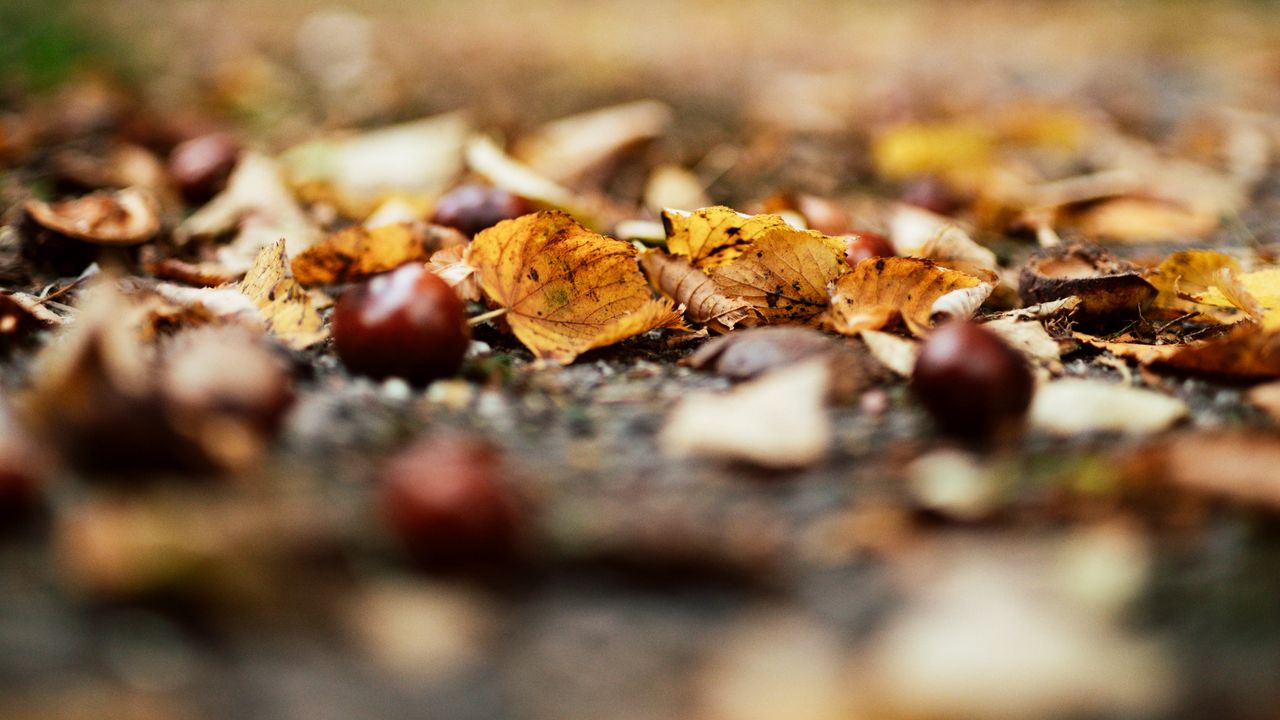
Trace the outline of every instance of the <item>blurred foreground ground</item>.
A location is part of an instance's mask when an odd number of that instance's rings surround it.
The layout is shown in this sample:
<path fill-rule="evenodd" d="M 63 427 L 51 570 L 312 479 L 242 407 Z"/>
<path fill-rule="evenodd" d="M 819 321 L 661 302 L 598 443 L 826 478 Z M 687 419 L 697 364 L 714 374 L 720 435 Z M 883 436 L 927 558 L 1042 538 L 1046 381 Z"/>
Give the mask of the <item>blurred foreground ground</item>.
<path fill-rule="evenodd" d="M 939 445 L 900 380 L 887 385 L 880 414 L 855 405 L 834 409 L 835 444 L 825 461 L 792 473 L 661 456 L 654 441 L 673 403 L 693 390 L 728 387 L 728 380 L 676 365 L 687 349 L 650 337 L 594 353 L 565 368 L 540 369 L 512 338 L 481 328 L 491 351 L 469 362 L 463 377 L 422 391 L 350 377 L 330 352 L 299 355 L 299 402 L 270 458 L 224 486 L 161 482 L 139 494 L 106 492 L 69 472 L 51 491 L 51 511 L 0 544 L 0 718 L 440 718 L 621 719 L 1273 717 L 1280 697 L 1280 536 L 1274 505 L 1120 493 L 1109 485 L 1132 442 L 1109 434 L 1060 440 L 1037 434 L 982 470 L 1002 495 L 973 521 L 944 511 L 980 497 L 942 498 L 934 508 L 905 486 L 908 462 Z M 1196 119 L 1227 109 L 1273 120 L 1280 116 L 1280 7 L 1266 3 L 981 2 L 977 3 L 566 2 L 368 3 L 155 2 L 92 2 L 51 9 L 15 7 L 0 109 L 17 115 L 94 74 L 128 88 L 151 113 L 235 129 L 262 151 L 277 152 L 326 129 L 371 126 L 461 109 L 482 129 L 512 138 L 550 119 L 623 101 L 652 97 L 674 108 L 671 129 L 648 149 L 649 158 L 697 169 L 713 201 L 738 207 L 786 190 L 837 198 L 902 191 L 874 172 L 868 149 L 878 129 L 912 120 L 975 117 L 1027 100 L 1104 115 L 1128 133 L 1162 146 Z M 524 566 L 479 578 L 415 574 L 384 538 L 368 490 L 373 467 L 414 436 L 446 429 L 468 429 L 498 444 L 538 508 L 539 548 Z M 1193 377 L 1162 381 L 1162 389 L 1190 404 L 1189 431 L 1253 429 L 1272 439 L 1277 424 L 1242 402 L 1243 388 Z M 1280 241 L 1280 172 L 1273 161 L 1247 207 L 1200 245 L 1258 250 Z M 0 387 L 15 395 L 31 383 L 25 350 L 6 359 Z M 1121 371 L 1074 358 L 1067 372 L 1118 377 Z M 609 191 L 637 194 L 622 176 Z"/>

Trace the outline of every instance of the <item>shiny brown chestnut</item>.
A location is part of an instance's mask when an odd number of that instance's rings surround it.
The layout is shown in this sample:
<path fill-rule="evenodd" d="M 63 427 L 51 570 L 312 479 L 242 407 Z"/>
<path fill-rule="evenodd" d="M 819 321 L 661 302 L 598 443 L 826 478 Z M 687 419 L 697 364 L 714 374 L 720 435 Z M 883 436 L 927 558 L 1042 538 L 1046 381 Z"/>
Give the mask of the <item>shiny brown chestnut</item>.
<path fill-rule="evenodd" d="M 897 253 L 888 238 L 881 234 L 868 231 L 857 231 L 844 236 L 846 242 L 845 261 L 850 267 L 854 267 L 863 260 L 874 257 L 895 257 Z"/>
<path fill-rule="evenodd" d="M 418 263 L 411 263 L 350 288 L 339 297 L 333 312 L 332 333 L 338 355 L 350 371 L 379 379 L 396 376 L 421 385 L 452 374 L 459 369 L 469 343 L 469 334 L 463 302 L 449 285 Z"/>
<path fill-rule="evenodd" d="M 168 160 L 169 174 L 177 188 L 188 201 L 201 202 L 209 199 L 223 189 L 240 156 L 241 146 L 233 136 L 224 132 L 215 132 L 193 138 L 180 143 L 170 152 Z"/>
<path fill-rule="evenodd" d="M 1034 390 L 1034 379 L 1022 355 L 989 330 L 969 321 L 952 321 L 936 329 L 923 344 L 911 378 L 911 389 L 943 434 L 959 439 L 980 442 L 996 439 L 1017 428 L 1028 410 Z"/>
<path fill-rule="evenodd" d="M 397 539 L 415 562 L 425 569 L 444 570 L 509 561 L 518 555 L 521 533 L 521 513 L 506 483 L 504 466 L 498 451 L 486 443 L 467 436 L 445 436 L 422 441 L 403 451 L 392 459 L 381 475 L 380 490 L 383 516 Z"/>
<path fill-rule="evenodd" d="M 440 197 L 431 218 L 432 223 L 454 228 L 470 237 L 504 220 L 515 218 L 533 212 L 531 204 L 525 199 L 500 188 L 481 184 L 465 184 L 457 187 Z"/>

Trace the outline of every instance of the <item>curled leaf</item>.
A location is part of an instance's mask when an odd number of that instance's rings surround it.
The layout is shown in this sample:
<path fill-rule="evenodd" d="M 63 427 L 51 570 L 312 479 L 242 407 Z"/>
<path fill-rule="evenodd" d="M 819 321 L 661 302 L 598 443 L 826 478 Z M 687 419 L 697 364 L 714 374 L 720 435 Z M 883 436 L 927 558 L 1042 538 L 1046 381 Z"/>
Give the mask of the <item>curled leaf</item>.
<path fill-rule="evenodd" d="M 555 182 L 574 185 L 606 168 L 622 154 L 661 135 L 673 118 L 673 111 L 665 104 L 651 100 L 642 100 L 603 108 L 559 119 L 538 128 L 520 140 L 513 149 L 513 156 L 540 174 Z"/>
<path fill-rule="evenodd" d="M 486 297 L 508 311 L 506 319 L 514 333 L 536 356 L 567 364 L 587 350 L 608 345 L 658 327 L 683 327 L 679 315 L 668 300 L 655 300 L 636 263 L 636 250 L 631 244 L 591 232 L 560 211 L 546 211 L 503 222 L 476 235 L 464 258 L 474 268 Z"/>
<path fill-rule="evenodd" d="M 991 292 L 994 286 L 966 273 L 940 268 L 928 259 L 896 258 L 868 258 L 835 282 L 831 295 L 831 307 L 827 315 L 827 323 L 838 332 L 851 335 L 863 330 L 878 330 L 887 326 L 899 315 L 913 335 L 922 336 L 928 334 L 935 316 L 940 314 L 961 319 L 971 317 Z"/>
<path fill-rule="evenodd" d="M 43 227 L 63 235 L 99 245 L 133 245 L 147 241 L 157 233 L 160 227 L 158 202 L 150 192 L 136 187 L 114 192 L 100 192 L 69 200 L 53 203 L 35 200 L 29 201 L 25 207 L 33 220 Z"/>
<path fill-rule="evenodd" d="M 465 261 L 465 245 L 453 245 L 437 251 L 432 255 L 427 268 L 442 279 L 455 290 L 462 299 L 470 301 L 477 301 L 481 299 L 481 291 L 474 267 Z"/>
<path fill-rule="evenodd" d="M 1019 278 L 1019 294 L 1026 303 L 1043 303 L 1075 295 L 1081 300 L 1077 313 L 1082 318 L 1100 319 L 1133 315 L 1150 303 L 1157 293 L 1155 288 L 1139 274 L 1131 264 L 1110 255 L 1098 248 L 1078 246 L 1049 249 L 1030 259 L 1021 271 Z"/>
<path fill-rule="evenodd" d="M 691 265 L 687 259 L 655 249 L 641 254 L 641 262 L 651 281 L 657 289 L 683 307 L 686 319 L 706 326 L 715 332 L 726 333 L 738 326 L 750 327 L 760 323 L 763 319 L 748 301 L 723 295 L 711 277 Z"/>
<path fill-rule="evenodd" d="M 1217 251 L 1205 250 L 1188 250 L 1171 254 L 1145 277 L 1157 289 L 1158 293 L 1152 306 L 1182 312 L 1198 311 L 1210 314 L 1214 309 L 1196 301 L 1196 296 L 1201 296 L 1212 287 L 1237 283 L 1236 275 L 1239 271 L 1239 263 L 1233 258 Z"/>

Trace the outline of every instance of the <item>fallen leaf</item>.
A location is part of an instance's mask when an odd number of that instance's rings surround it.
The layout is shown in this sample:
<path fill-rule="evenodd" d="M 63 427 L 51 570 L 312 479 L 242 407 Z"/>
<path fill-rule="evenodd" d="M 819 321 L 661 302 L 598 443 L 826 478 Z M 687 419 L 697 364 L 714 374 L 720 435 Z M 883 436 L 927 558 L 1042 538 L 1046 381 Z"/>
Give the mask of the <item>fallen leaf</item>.
<path fill-rule="evenodd" d="M 69 237 L 100 245 L 135 245 L 151 239 L 160 229 L 159 206 L 153 194 L 139 187 L 112 192 L 98 192 L 78 198 L 52 203 L 36 200 L 27 201 L 25 208 L 35 222 L 47 229 Z"/>
<path fill-rule="evenodd" d="M 823 405 L 830 380 L 828 363 L 815 360 L 784 368 L 739 385 L 727 393 L 708 392 L 692 394 L 679 403 L 668 418 L 658 438 L 662 452 L 675 457 L 696 456 L 745 461 L 766 467 L 789 468 L 814 464 L 825 455 L 831 443 L 831 421 Z"/>
<path fill-rule="evenodd" d="M 1103 201 L 1091 207 L 1076 218 L 1075 223 L 1086 237 L 1121 242 L 1183 241 L 1190 242 L 1205 236 L 1218 227 L 1220 220 L 1217 214 L 1195 211 L 1169 202 L 1139 197 L 1119 197 Z"/>
<path fill-rule="evenodd" d="M 1166 429 L 1188 416 L 1189 408 L 1183 401 L 1152 391 L 1095 379 L 1065 378 L 1038 385 L 1029 415 L 1033 427 L 1052 434 L 1066 436 L 1088 433 L 1102 433 L 1111 432 L 1132 435 L 1155 433 Z"/>
<path fill-rule="evenodd" d="M 766 323 L 807 321 L 822 312 L 829 303 L 827 288 L 847 267 L 844 262 L 844 241 L 811 231 L 797 230 L 774 216 L 756 216 L 745 218 L 726 208 L 711 208 L 714 212 L 702 215 L 695 213 L 686 233 L 679 230 L 680 223 L 669 225 L 677 232 L 669 236 L 668 247 L 673 252 L 690 258 L 693 265 L 705 270 L 724 296 L 747 301 Z"/>
<path fill-rule="evenodd" d="M 920 352 L 920 343 L 916 340 L 889 333 L 869 329 L 859 331 L 858 336 L 864 341 L 872 355 L 883 365 L 901 377 L 911 377 Z"/>
<path fill-rule="evenodd" d="M 255 302 L 262 312 L 268 331 L 290 347 L 301 350 L 320 342 L 328 337 L 328 332 L 312 299 L 297 281 L 291 276 L 285 251 L 285 241 L 281 240 L 269 247 L 262 249 L 237 289 Z"/>
<path fill-rule="evenodd" d="M 402 197 L 413 203 L 426 203 L 445 191 L 463 169 L 463 149 L 471 125 L 462 113 L 450 113 L 406 123 L 338 137 L 317 139 L 289 149 L 280 158 L 284 178 L 307 202 L 328 202 L 350 218 L 363 219 L 387 199 Z"/>
<path fill-rule="evenodd" d="M 600 347 L 661 327 L 683 327 L 679 314 L 666 299 L 655 300 L 636 262 L 636 249 L 630 244 L 590 232 L 561 211 L 546 211 L 503 222 L 476 235 L 464 258 L 475 269 L 486 297 L 507 311 L 506 319 L 515 335 L 538 357 L 568 364 L 585 351 Z"/>
<path fill-rule="evenodd" d="M 974 189 L 985 178 L 995 159 L 997 139 L 993 130 L 988 124 L 975 120 L 906 124 L 890 128 L 874 138 L 871 153 L 878 172 L 886 178 L 900 180 L 922 175 L 933 175 L 945 178 L 961 187 Z"/>
<path fill-rule="evenodd" d="M 899 563 L 913 579 L 902 607 L 868 644 L 851 677 L 856 708 L 848 717 L 1020 720 L 1060 717 L 1124 717 L 1168 713 L 1177 697 L 1177 671 L 1162 645 L 1127 628 L 1126 624 L 1070 597 L 1054 573 L 1062 564 L 1060 547 L 1023 540 L 1019 545 L 979 542 L 905 553 Z"/>
<path fill-rule="evenodd" d="M 1032 320 L 1027 321 L 1008 318 L 990 320 L 983 323 L 983 327 L 997 334 L 1008 344 L 1022 353 L 1037 366 L 1056 374 L 1062 371 L 1060 359 L 1061 349 L 1057 341 L 1052 338 L 1040 322 Z"/>
<path fill-rule="evenodd" d="M 389 271 L 409 262 L 426 262 L 435 251 L 447 246 L 466 244 L 466 238 L 451 228 L 415 223 L 398 223 L 379 226 L 371 229 L 360 226 L 353 226 L 340 231 L 308 248 L 292 259 L 292 271 L 297 281 L 305 285 L 343 283 L 366 278 L 379 273 Z"/>
<path fill-rule="evenodd" d="M 480 301 L 482 294 L 475 270 L 465 259 L 466 245 L 452 245 L 433 253 L 427 266 L 429 270 L 445 281 L 463 299 L 469 301 Z"/>
<path fill-rule="evenodd" d="M 236 236 L 231 243 L 218 249 L 217 260 L 229 273 L 238 274 L 248 270 L 261 250 L 284 238 L 286 254 L 297 255 L 319 239 L 320 232 L 301 208 L 282 180 L 278 164 L 268 157 L 254 153 L 245 153 L 230 177 L 225 190 L 181 224 L 175 234 L 180 243 L 196 237 L 215 237 L 233 232 Z"/>
<path fill-rule="evenodd" d="M 942 314 L 952 318 L 968 319 L 990 294 L 993 286 L 966 273 L 940 268 L 931 261 L 917 258 L 893 258 L 869 258 L 838 279 L 831 291 L 831 306 L 826 319 L 835 331 L 852 336 L 862 330 L 880 330 L 900 316 L 910 332 L 920 338 L 929 333 L 935 315 Z"/>
<path fill-rule="evenodd" d="M 573 186 L 599 178 L 620 155 L 661 135 L 674 117 L 672 109 L 664 103 L 651 100 L 641 100 L 599 109 L 559 119 L 546 124 L 521 137 L 512 150 L 512 156 L 541 175 L 555 182 Z"/>
<path fill-rule="evenodd" d="M 668 254 L 660 250 L 654 249 L 640 254 L 641 263 L 652 283 L 658 290 L 681 306 L 687 319 L 706 326 L 717 333 L 726 333 L 737 327 L 752 327 L 764 321 L 761 315 L 747 300 L 725 296 L 710 276 L 694 267 L 682 256 Z"/>
<path fill-rule="evenodd" d="M 610 226 L 626 215 L 603 195 L 582 195 L 546 177 L 507 154 L 491 137 L 477 134 L 468 140 L 465 151 L 466 162 L 470 169 L 497 187 L 541 205 L 561 210 L 577 218 L 589 227 L 600 229 Z"/>
<path fill-rule="evenodd" d="M 1239 282 L 1225 281 L 1208 289 L 1194 298 L 1197 302 L 1220 307 L 1237 307 L 1256 320 L 1260 320 L 1262 327 L 1269 331 L 1280 330 L 1280 268 L 1273 267 L 1242 274 L 1235 278 Z"/>
<path fill-rule="evenodd" d="M 689 211 L 710 206 L 711 202 L 705 191 L 704 183 L 690 171 L 678 165 L 666 164 L 653 168 L 646 183 L 643 197 L 645 206 L 655 212 L 660 212 L 667 208 Z"/>
<path fill-rule="evenodd" d="M 988 282 L 996 281 L 999 264 L 994 252 L 974 241 L 970 235 L 955 225 L 945 225 L 921 247 L 918 256 L 933 261 L 942 267 L 967 273 Z"/>
<path fill-rule="evenodd" d="M 1166 356 L 1155 358 L 1149 362 L 1154 367 L 1171 369 L 1184 372 L 1251 381 L 1280 377 L 1280 332 L 1261 329 L 1251 323 L 1239 323 L 1228 334 L 1209 340 L 1182 345 Z"/>
<path fill-rule="evenodd" d="M 697 269 L 708 270 L 725 265 L 738 258 L 749 244 L 767 230 L 778 228 L 790 228 L 778 215 L 747 215 L 723 206 L 714 206 L 689 212 L 669 209 L 663 211 L 662 218 L 666 231 L 668 252 L 685 258 Z"/>
<path fill-rule="evenodd" d="M 1261 310 L 1255 301 L 1249 302 L 1248 293 L 1238 278 L 1239 264 L 1235 259 L 1220 252 L 1208 250 L 1187 250 L 1171 254 L 1154 269 L 1146 274 L 1146 279 L 1159 291 L 1151 306 L 1182 313 L 1196 312 L 1221 322 L 1230 322 L 1240 319 L 1235 307 L 1223 309 L 1198 301 L 1196 297 L 1202 297 L 1212 288 L 1227 288 L 1222 298 L 1242 304 L 1240 308 L 1256 320 L 1261 318 Z"/>

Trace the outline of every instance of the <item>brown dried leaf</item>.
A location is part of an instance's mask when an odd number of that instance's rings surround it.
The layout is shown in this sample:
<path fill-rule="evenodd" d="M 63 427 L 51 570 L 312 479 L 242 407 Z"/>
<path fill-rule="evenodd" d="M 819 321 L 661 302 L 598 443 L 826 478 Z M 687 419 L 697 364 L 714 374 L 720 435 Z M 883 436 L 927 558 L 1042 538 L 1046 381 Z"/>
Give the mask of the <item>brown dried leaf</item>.
<path fill-rule="evenodd" d="M 139 188 L 130 188 L 114 192 L 98 192 L 75 199 L 52 203 L 36 200 L 28 201 L 25 208 L 35 222 L 48 229 L 66 236 L 101 245 L 134 245 L 147 241 L 157 233 L 160 227 L 158 202 L 150 192 Z"/>
<path fill-rule="evenodd" d="M 298 282 L 309 285 L 350 282 L 394 269 L 409 262 L 424 262 L 437 250 L 447 245 L 464 245 L 467 239 L 454 229 L 417 223 L 397 223 L 370 228 L 353 226 L 337 232 L 294 257 L 292 261 L 292 270 Z"/>
<path fill-rule="evenodd" d="M 685 258 L 655 249 L 640 254 L 641 264 L 656 288 L 684 308 L 684 314 L 687 319 L 703 325 L 718 333 L 726 333 L 737 327 L 751 327 L 762 322 L 762 317 L 747 301 L 722 295 L 713 279 L 690 264 Z"/>
<path fill-rule="evenodd" d="M 503 222 L 478 234 L 466 252 L 465 261 L 475 268 L 486 297 L 509 311 L 505 317 L 515 334 L 536 356 L 567 364 L 583 353 L 659 327 L 683 327 L 680 317 L 668 300 L 655 300 L 636 263 L 636 250 L 630 244 L 590 232 L 561 211 L 546 211 Z"/>
<path fill-rule="evenodd" d="M 912 335 L 921 336 L 928 335 L 934 316 L 941 313 L 953 318 L 969 318 L 991 293 L 993 286 L 966 273 L 940 268 L 927 259 L 894 258 L 867 258 L 837 281 L 831 291 L 831 308 L 826 316 L 828 324 L 839 333 L 853 335 L 862 330 L 880 330 L 900 315 Z"/>
<path fill-rule="evenodd" d="M 305 349 L 328 338 L 328 332 L 319 313 L 305 289 L 290 275 L 284 239 L 275 244 L 260 251 L 254 263 L 239 286 L 239 290 L 252 300 L 262 312 L 269 332 L 294 349 Z"/>

